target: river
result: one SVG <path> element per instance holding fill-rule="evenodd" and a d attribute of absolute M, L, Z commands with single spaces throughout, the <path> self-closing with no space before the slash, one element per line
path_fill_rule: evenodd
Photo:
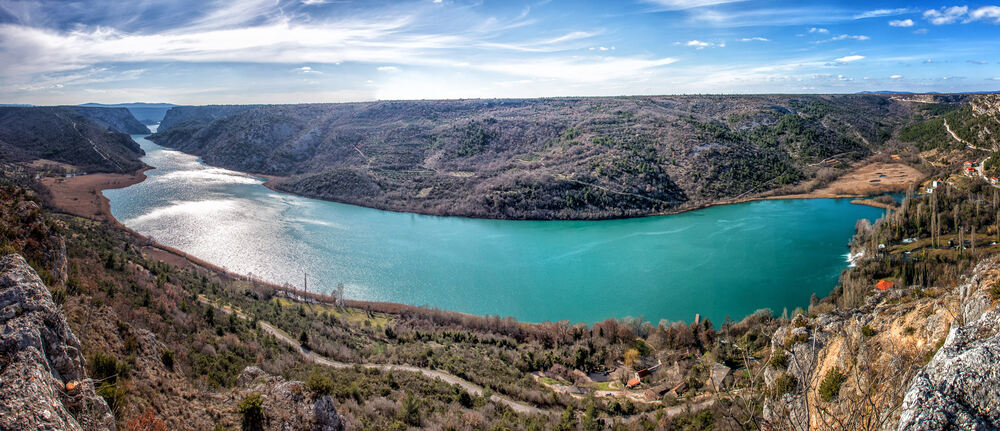
<path fill-rule="evenodd" d="M 713 207 L 675 215 L 604 221 L 510 221 L 428 216 L 384 211 L 290 195 L 267 189 L 259 177 L 204 165 L 197 157 L 158 146 L 140 136 L 132 136 L 146 152 L 145 163 L 155 167 L 144 182 L 123 189 L 105 190 L 115 218 L 138 232 L 230 270 L 300 287 L 307 273 L 309 290 L 329 292 L 343 282 L 347 298 L 405 303 L 478 314 L 502 315 L 533 322 L 566 320 L 591 323 L 613 317 L 642 317 L 655 323 L 661 319 L 691 321 L 697 312 L 719 324 L 727 315 L 737 320 L 763 307 L 776 312 L 807 306 L 811 294 L 827 295 L 846 266 L 846 246 L 858 218 L 880 218 L 882 210 L 833 199 L 771 200 Z"/>

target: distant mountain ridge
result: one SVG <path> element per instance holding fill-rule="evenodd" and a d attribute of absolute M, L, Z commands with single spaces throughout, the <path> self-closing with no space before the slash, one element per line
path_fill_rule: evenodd
<path fill-rule="evenodd" d="M 405 101 L 330 104 L 176 107 L 168 111 L 153 141 L 201 156 L 208 163 L 232 169 L 288 177 L 274 183 L 274 188 L 303 195 L 384 209 L 442 215 L 521 219 L 590 219 L 639 216 L 689 208 L 781 187 L 815 175 L 817 162 L 833 157 L 859 159 L 875 152 L 910 115 L 912 103 L 885 95 L 765 95 L 757 96 L 685 96 Z"/>
<path fill-rule="evenodd" d="M 112 104 L 86 103 L 78 106 L 89 107 L 116 108 L 127 108 L 138 121 L 145 125 L 154 125 L 160 123 L 166 113 L 169 109 L 178 105 L 167 103 L 155 103 L 136 102 L 132 103 Z"/>

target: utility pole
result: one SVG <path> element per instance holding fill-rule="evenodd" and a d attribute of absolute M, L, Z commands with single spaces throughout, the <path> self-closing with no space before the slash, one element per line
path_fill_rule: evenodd
<path fill-rule="evenodd" d="M 304 272 L 303 292 L 306 293 L 308 293 L 308 276 L 307 272 Z"/>

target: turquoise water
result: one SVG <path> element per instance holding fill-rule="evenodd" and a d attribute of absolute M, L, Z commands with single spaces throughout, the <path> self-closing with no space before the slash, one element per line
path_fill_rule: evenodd
<path fill-rule="evenodd" d="M 128 226 L 158 241 L 240 273 L 252 273 L 267 280 L 301 285 L 306 272 L 310 288 L 328 291 L 342 282 L 348 298 L 408 303 L 478 314 L 509 315 L 524 321 L 565 320 L 590 323 L 611 317 L 640 316 L 648 320 L 691 320 L 697 312 L 719 323 L 728 315 L 737 320 L 759 308 L 784 309 L 807 305 L 812 292 L 826 296 L 847 264 L 845 256 L 856 219 L 877 219 L 883 211 L 842 200 L 776 200 L 715 207 L 676 215 L 609 221 L 507 221 L 428 216 L 390 212 L 299 197 L 267 190 L 258 177 L 203 165 L 197 157 L 160 147 L 135 135 L 146 154 L 144 161 L 153 167 L 146 181 L 128 188 L 104 191 L 115 217 Z"/>

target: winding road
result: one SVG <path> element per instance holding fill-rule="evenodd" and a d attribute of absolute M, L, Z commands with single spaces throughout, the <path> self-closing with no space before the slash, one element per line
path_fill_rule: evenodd
<path fill-rule="evenodd" d="M 317 364 L 334 368 L 351 368 L 358 366 L 368 369 L 375 369 L 383 371 L 401 371 L 419 373 L 431 378 L 435 378 L 450 384 L 457 385 L 474 396 L 482 396 L 484 389 L 480 386 L 456 376 L 442 371 L 406 365 L 386 364 L 346 363 L 333 360 L 303 348 L 300 343 L 278 328 L 264 321 L 258 321 L 260 327 L 277 339 L 294 348 L 309 361 Z M 553 414 L 557 412 L 543 409 L 499 395 L 493 394 L 490 399 L 495 402 L 505 405 L 518 413 L 533 415 Z M 233 314 L 242 319 L 246 320 L 247 316 L 226 306 L 222 306 L 204 297 L 199 296 L 199 301 L 216 309 L 226 314 Z"/>

